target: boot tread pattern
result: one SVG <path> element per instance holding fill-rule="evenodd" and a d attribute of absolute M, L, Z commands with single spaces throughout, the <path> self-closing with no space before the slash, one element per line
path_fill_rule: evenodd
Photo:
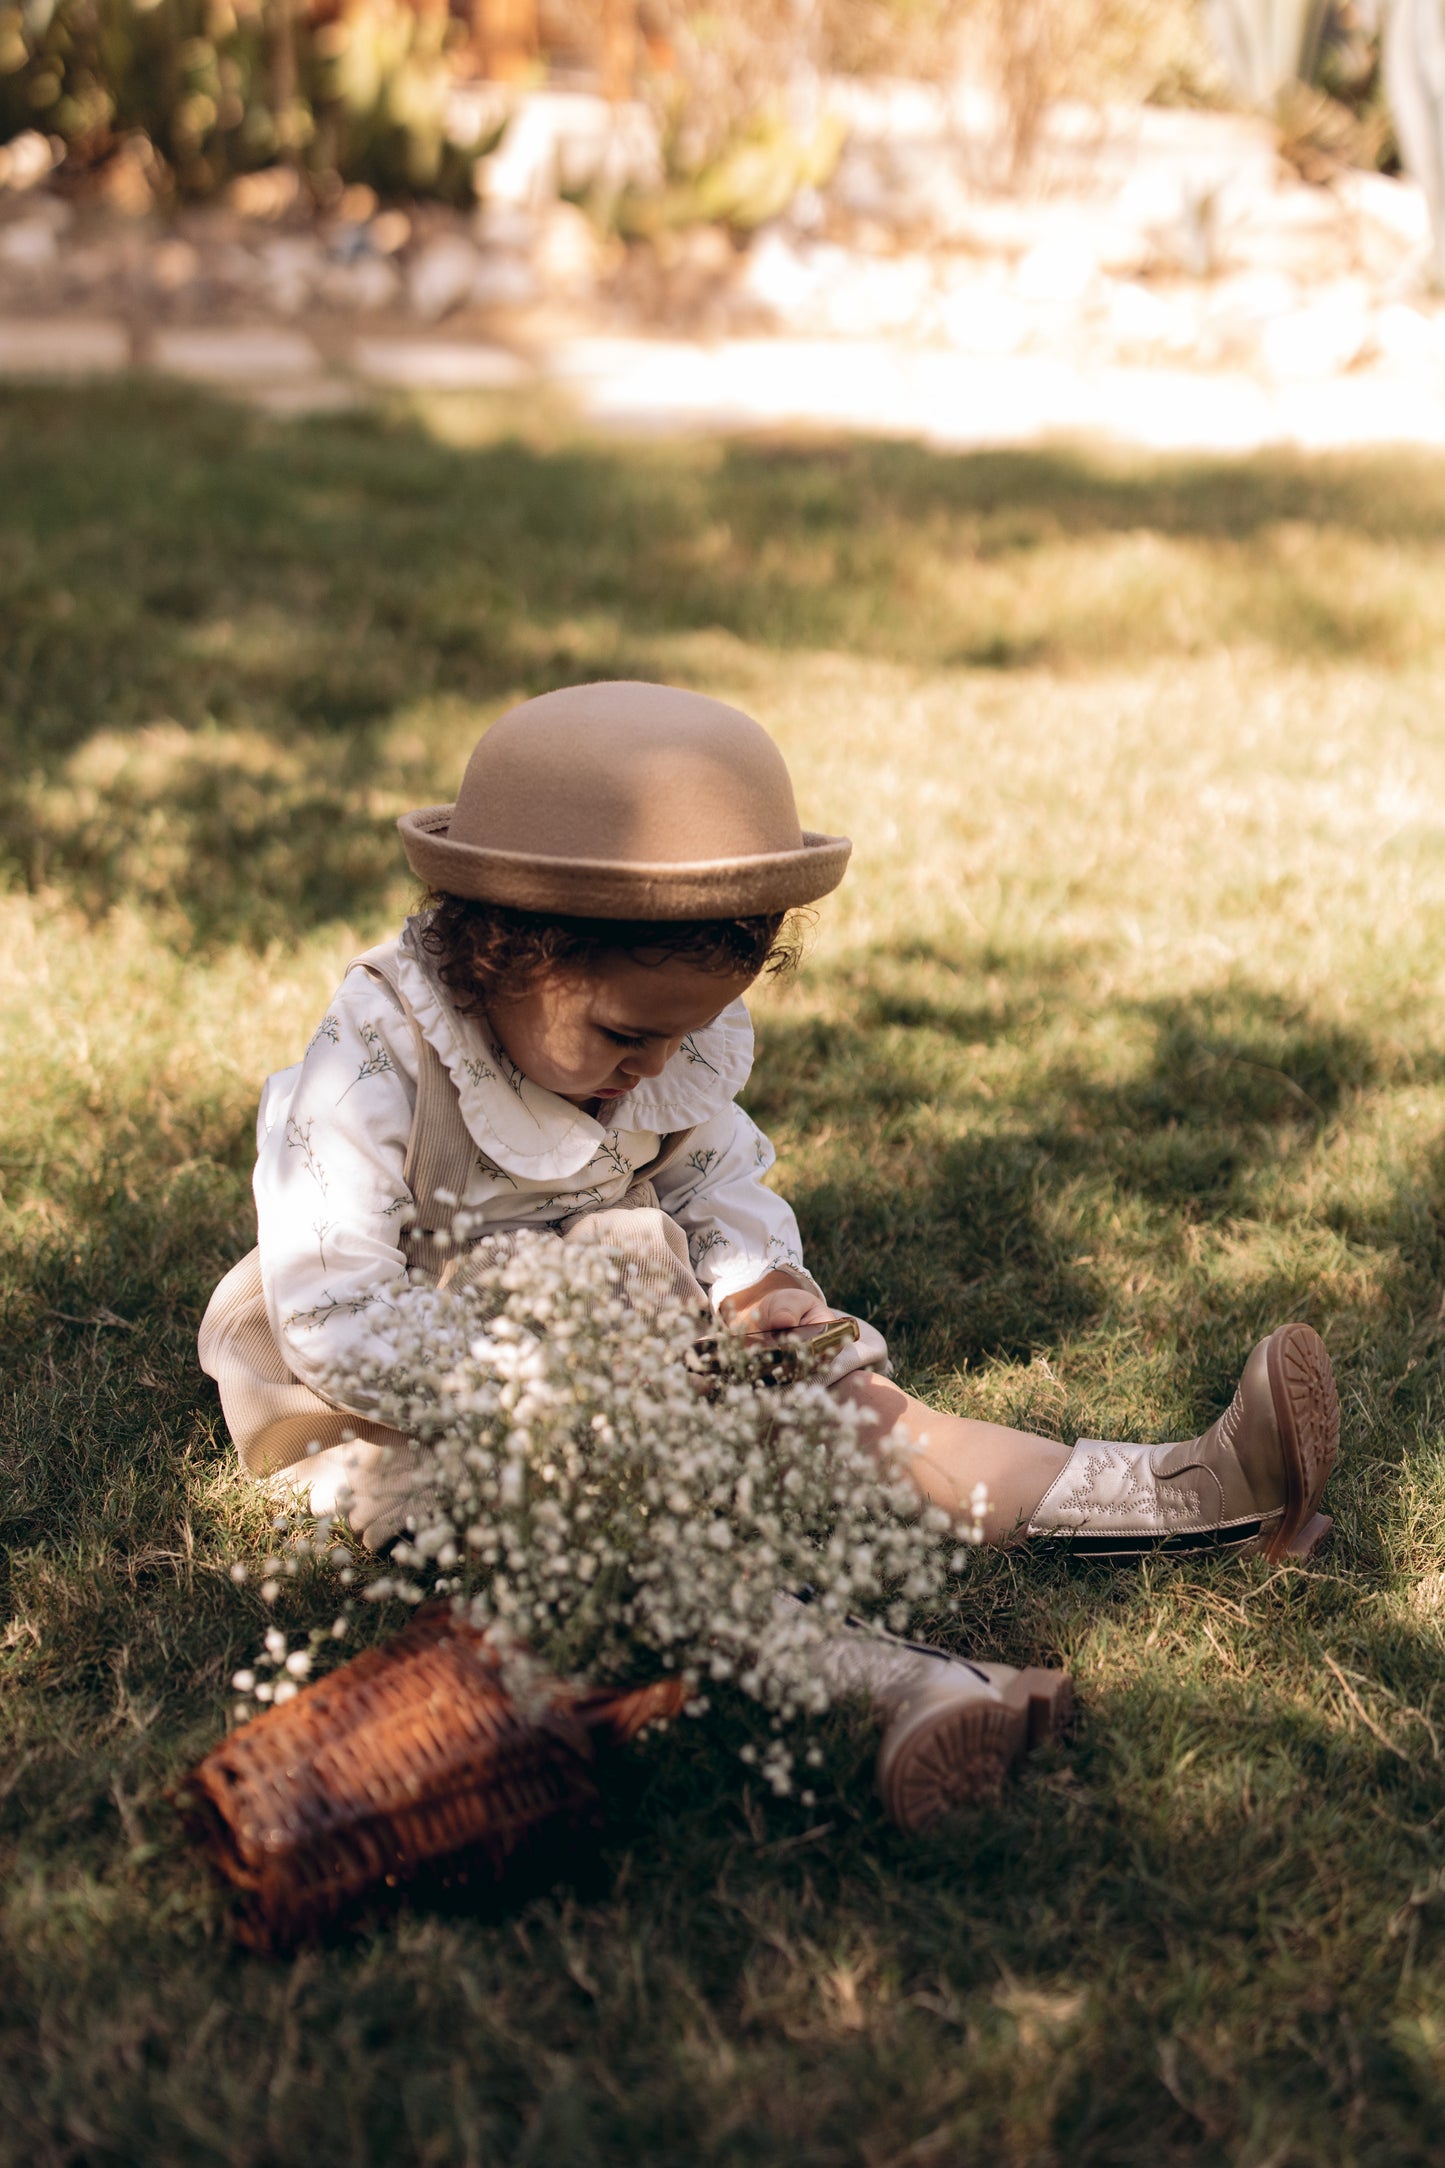
<path fill-rule="evenodd" d="M 1304 1324 L 1282 1326 L 1270 1339 L 1269 1375 L 1285 1463 L 1287 1494 L 1284 1515 L 1268 1542 L 1266 1555 L 1273 1561 L 1300 1554 L 1300 1538 L 1314 1527 L 1318 1502 L 1338 1453 L 1340 1426 L 1339 1403 L 1328 1354 L 1317 1332 Z M 1326 1520 L 1318 1541 L 1329 1532 Z"/>
<path fill-rule="evenodd" d="M 924 1829 L 952 1810 L 996 1797 L 1010 1766 L 1025 1749 L 1028 1726 L 1026 1711 L 1001 1701 L 966 1703 L 941 1718 L 920 1726 L 915 1735 L 900 1742 L 885 1771 L 880 1769 L 880 1787 L 888 1813 L 900 1827 L 910 1832 Z"/>
<path fill-rule="evenodd" d="M 1064 1733 L 1073 1712 L 1073 1683 L 1069 1673 L 1055 1668 L 1029 1667 L 1011 1674 L 1003 1667 L 985 1667 L 998 1681 L 998 1700 L 964 1702 L 942 1713 L 932 1712 L 880 1749 L 878 1780 L 884 1805 L 891 1818 L 905 1830 L 920 1831 L 956 1809 L 996 1797 L 1010 1768 L 1024 1753 Z"/>

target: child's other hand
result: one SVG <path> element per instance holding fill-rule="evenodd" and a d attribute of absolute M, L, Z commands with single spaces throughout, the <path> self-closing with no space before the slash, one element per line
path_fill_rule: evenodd
<path fill-rule="evenodd" d="M 722 1321 L 733 1331 L 746 1334 L 792 1330 L 804 1326 L 829 1324 L 837 1314 L 814 1292 L 782 1278 L 771 1277 L 725 1300 L 721 1306 Z"/>

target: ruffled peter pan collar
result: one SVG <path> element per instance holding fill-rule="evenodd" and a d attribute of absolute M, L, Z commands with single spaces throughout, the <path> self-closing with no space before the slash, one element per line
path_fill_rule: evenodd
<path fill-rule="evenodd" d="M 697 1125 L 724 1109 L 747 1079 L 753 1056 L 753 1028 L 743 1001 L 734 1002 L 704 1029 L 689 1035 L 661 1073 L 609 1106 L 606 1126 L 524 1076 L 495 1043 L 484 1019 L 463 1017 L 453 1006 L 418 939 L 419 920 L 408 920 L 397 946 L 396 978 L 425 1036 L 456 1086 L 465 1125 L 485 1156 L 509 1174 L 545 1181 L 569 1177 L 588 1165 L 611 1132 L 627 1131 L 662 1134 Z"/>

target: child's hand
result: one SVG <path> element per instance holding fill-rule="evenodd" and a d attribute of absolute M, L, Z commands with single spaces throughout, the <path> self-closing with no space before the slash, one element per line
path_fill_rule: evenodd
<path fill-rule="evenodd" d="M 724 1301 L 721 1307 L 722 1321 L 734 1331 L 745 1334 L 791 1330 L 804 1326 L 828 1324 L 837 1314 L 816 1293 L 782 1278 L 770 1277 Z"/>

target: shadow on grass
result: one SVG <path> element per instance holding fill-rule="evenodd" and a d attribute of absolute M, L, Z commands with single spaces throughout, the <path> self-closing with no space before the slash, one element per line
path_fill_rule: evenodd
<path fill-rule="evenodd" d="M 0 447 L 7 483 L 0 523 L 0 855 L 25 881 L 54 883 L 94 912 L 130 899 L 174 909 L 190 941 L 284 939 L 322 920 L 362 916 L 397 863 L 390 815 L 450 789 L 479 711 L 580 677 L 667 674 L 667 641 L 717 629 L 768 652 L 827 649 L 922 667 L 1043 661 L 1061 669 L 1248 642 L 1288 657 L 1390 657 L 1445 638 L 1427 605 L 1445 526 L 1445 465 L 1421 458 L 1113 462 L 1062 451 L 948 455 L 902 444 L 646 446 L 554 440 L 520 411 L 466 450 L 440 442 L 416 420 L 361 415 L 295 425 L 146 386 L 7 393 L 0 405 Z"/>
<path fill-rule="evenodd" d="M 1403 1060 L 1414 1083 L 1439 1083 L 1445 1067 L 1437 1051 L 1383 1055 L 1371 1038 L 1240 979 L 1220 992 L 1114 1003 L 1093 1019 L 1118 1039 L 1105 1076 L 1045 1047 L 1051 1025 L 1086 999 L 1084 957 L 990 959 L 1009 991 L 997 1004 L 892 991 L 908 958 L 882 953 L 834 1001 L 853 1007 L 846 1024 L 768 1017 L 749 1103 L 764 1124 L 786 1124 L 796 1138 L 788 1183 L 813 1267 L 838 1302 L 877 1319 L 907 1372 L 917 1376 L 1050 1351 L 1087 1326 L 1145 1324 L 1149 1334 L 1180 1342 L 1180 1361 L 1196 1395 L 1227 1397 L 1251 1340 L 1289 1315 L 1325 1322 L 1334 1298 L 1311 1280 L 1311 1225 L 1342 1233 L 1357 1253 L 1382 1256 L 1386 1339 L 1394 1356 L 1422 1310 L 1434 1312 L 1445 1267 L 1445 1222 L 1427 1173 L 1383 1216 L 1353 1212 L 1326 1192 L 1317 1207 L 1282 1202 L 1358 1095 L 1388 1085 Z M 1234 1232 L 1280 1226 L 1276 1249 L 1234 1291 L 1185 1285 L 1191 1263 Z M 1153 1269 L 1137 1303 L 1105 1287 L 1094 1252 L 1118 1237 L 1120 1212 Z M 969 1060 L 969 1048 L 1005 1046 L 1021 1057 L 1002 1109 Z"/>

